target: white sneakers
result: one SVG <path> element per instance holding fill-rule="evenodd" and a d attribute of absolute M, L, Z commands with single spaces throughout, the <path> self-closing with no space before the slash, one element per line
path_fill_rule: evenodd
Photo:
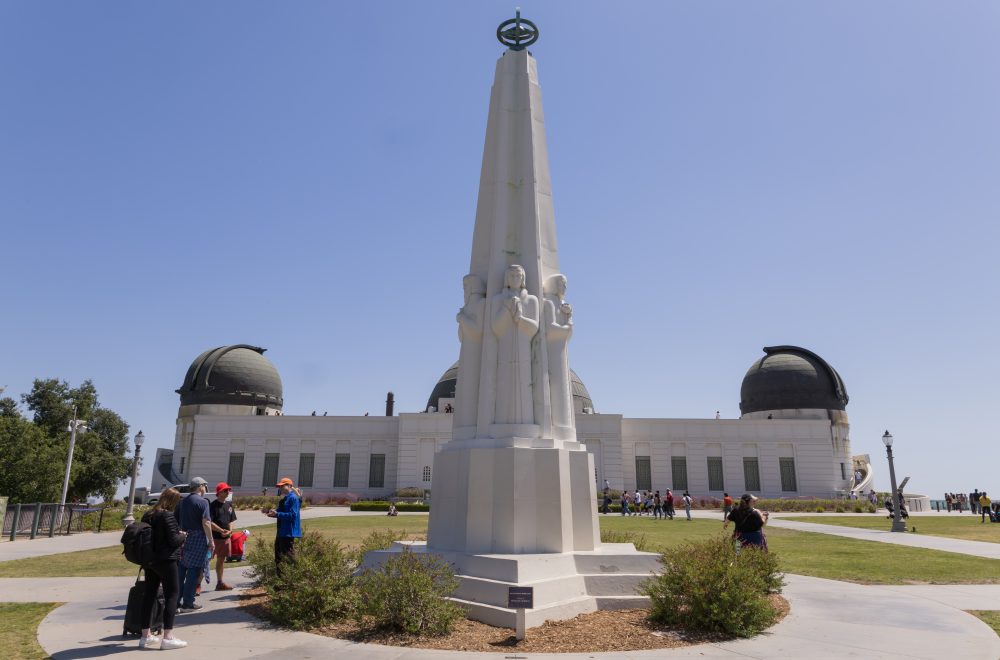
<path fill-rule="evenodd" d="M 160 650 L 169 650 L 183 648 L 187 646 L 187 642 L 177 638 L 173 638 L 171 639 L 163 639 L 160 646 Z"/>
<path fill-rule="evenodd" d="M 149 648 L 153 648 L 157 645 L 161 643 L 161 638 L 152 634 L 146 637 L 140 637 L 139 644 L 139 649 Z"/>

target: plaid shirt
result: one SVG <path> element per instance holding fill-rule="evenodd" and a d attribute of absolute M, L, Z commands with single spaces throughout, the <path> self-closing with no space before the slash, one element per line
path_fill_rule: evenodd
<path fill-rule="evenodd" d="M 199 530 L 189 531 L 182 551 L 182 555 L 179 563 L 186 568 L 191 568 L 205 565 L 208 563 L 206 557 L 208 550 L 208 543 L 203 530 Z"/>

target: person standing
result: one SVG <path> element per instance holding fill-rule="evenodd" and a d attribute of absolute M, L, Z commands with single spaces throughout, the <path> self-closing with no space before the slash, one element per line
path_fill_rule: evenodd
<path fill-rule="evenodd" d="M 971 513 L 974 515 L 977 511 L 979 500 L 981 495 L 977 487 L 973 492 L 969 494 L 969 501 Z"/>
<path fill-rule="evenodd" d="M 723 500 L 724 522 L 725 527 L 725 522 L 733 509 L 733 500 L 729 494 L 725 491 Z"/>
<path fill-rule="evenodd" d="M 294 550 L 295 539 L 302 537 L 300 511 L 301 507 L 300 492 L 294 488 L 294 483 L 290 478 L 286 477 L 278 481 L 276 485 L 282 498 L 279 502 L 276 510 L 264 510 L 265 515 L 277 519 L 277 531 L 274 547 L 276 569 L 280 575 L 281 569 L 281 563 L 289 557 Z"/>
<path fill-rule="evenodd" d="M 223 577 L 225 563 L 230 554 L 230 538 L 232 534 L 233 523 L 238 519 L 234 508 L 229 499 L 233 489 L 225 482 L 219 482 L 216 487 L 216 498 L 210 505 L 210 514 L 212 526 L 212 535 L 215 549 L 217 582 L 215 590 L 222 591 L 233 590 L 232 586 L 225 583 Z"/>
<path fill-rule="evenodd" d="M 155 505 L 142 516 L 142 522 L 149 524 L 152 531 L 153 562 L 144 566 L 145 576 L 145 587 L 141 609 L 142 621 L 147 625 L 141 630 L 139 649 L 152 648 L 158 643 L 161 650 L 183 648 L 188 643 L 173 636 L 173 631 L 179 591 L 177 562 L 187 534 L 179 529 L 173 512 L 180 498 L 180 493 L 171 487 L 163 492 Z M 162 640 L 149 632 L 154 604 L 161 584 L 163 588 L 164 603 Z"/>
<path fill-rule="evenodd" d="M 675 514 L 674 503 L 674 497 L 672 491 L 669 489 L 667 489 L 665 499 L 666 509 L 666 513 L 670 520 L 673 520 Z"/>
<path fill-rule="evenodd" d="M 201 573 L 212 554 L 212 547 L 210 543 L 212 531 L 209 504 L 203 496 L 207 491 L 207 483 L 202 477 L 194 477 L 190 483 L 191 492 L 176 508 L 174 514 L 179 527 L 187 533 L 178 568 L 181 596 L 181 603 L 178 611 L 182 613 L 197 610 L 203 607 L 195 602 L 195 597 Z"/>
<path fill-rule="evenodd" d="M 740 547 L 755 546 L 767 551 L 766 539 L 763 532 L 763 528 L 769 517 L 768 513 L 757 510 L 753 505 L 758 499 L 749 492 L 741 496 L 739 507 L 730 512 L 724 524 L 725 529 L 731 520 L 735 525 L 734 538 L 740 543 Z"/>
<path fill-rule="evenodd" d="M 654 519 L 661 519 L 664 517 L 662 503 L 662 499 L 659 491 L 658 490 L 654 492 L 653 501 L 653 515 Z"/>
<path fill-rule="evenodd" d="M 686 490 L 683 495 L 683 501 L 687 519 L 688 521 L 692 521 L 691 512 L 692 499 L 689 493 Z"/>
<path fill-rule="evenodd" d="M 986 518 L 990 511 L 991 507 L 991 499 L 987 496 L 987 492 L 983 491 L 979 498 L 979 507 L 981 515 L 981 522 L 986 522 Z"/>

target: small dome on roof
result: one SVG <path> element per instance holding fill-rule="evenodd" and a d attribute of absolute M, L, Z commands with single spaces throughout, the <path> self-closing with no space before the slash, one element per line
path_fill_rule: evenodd
<path fill-rule="evenodd" d="M 208 350 L 197 357 L 189 367 L 183 385 L 176 391 L 180 396 L 182 405 L 212 404 L 253 406 L 260 405 L 280 409 L 283 404 L 281 379 L 275 367 L 263 354 L 266 349 L 248 345 L 229 345 Z"/>
<path fill-rule="evenodd" d="M 845 410 L 849 398 L 843 381 L 838 373 L 821 357 L 806 349 L 793 346 L 764 347 L 765 355 L 751 366 L 742 382 L 740 408 L 742 414 L 764 411 L 791 409 L 810 409 Z"/>
<path fill-rule="evenodd" d="M 458 361 L 448 369 L 443 374 L 435 386 L 428 400 L 425 409 L 432 406 L 440 412 L 441 408 L 438 404 L 439 398 L 455 398 L 458 370 Z M 587 389 L 577 374 L 571 368 L 570 373 L 574 411 L 580 414 L 586 407 L 593 412 L 594 405 Z"/>

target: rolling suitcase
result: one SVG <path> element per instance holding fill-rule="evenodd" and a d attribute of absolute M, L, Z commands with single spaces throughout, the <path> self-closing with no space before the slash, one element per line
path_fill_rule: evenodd
<path fill-rule="evenodd" d="M 135 584 L 130 589 L 128 597 L 122 635 L 126 638 L 130 635 L 140 635 L 142 630 L 145 626 L 141 618 L 142 603 L 145 591 L 145 579 L 140 579 L 144 570 L 140 568 Z M 162 630 L 163 624 L 164 598 L 162 588 L 160 586 L 153 608 L 150 626 L 151 632 L 158 633 Z"/>

